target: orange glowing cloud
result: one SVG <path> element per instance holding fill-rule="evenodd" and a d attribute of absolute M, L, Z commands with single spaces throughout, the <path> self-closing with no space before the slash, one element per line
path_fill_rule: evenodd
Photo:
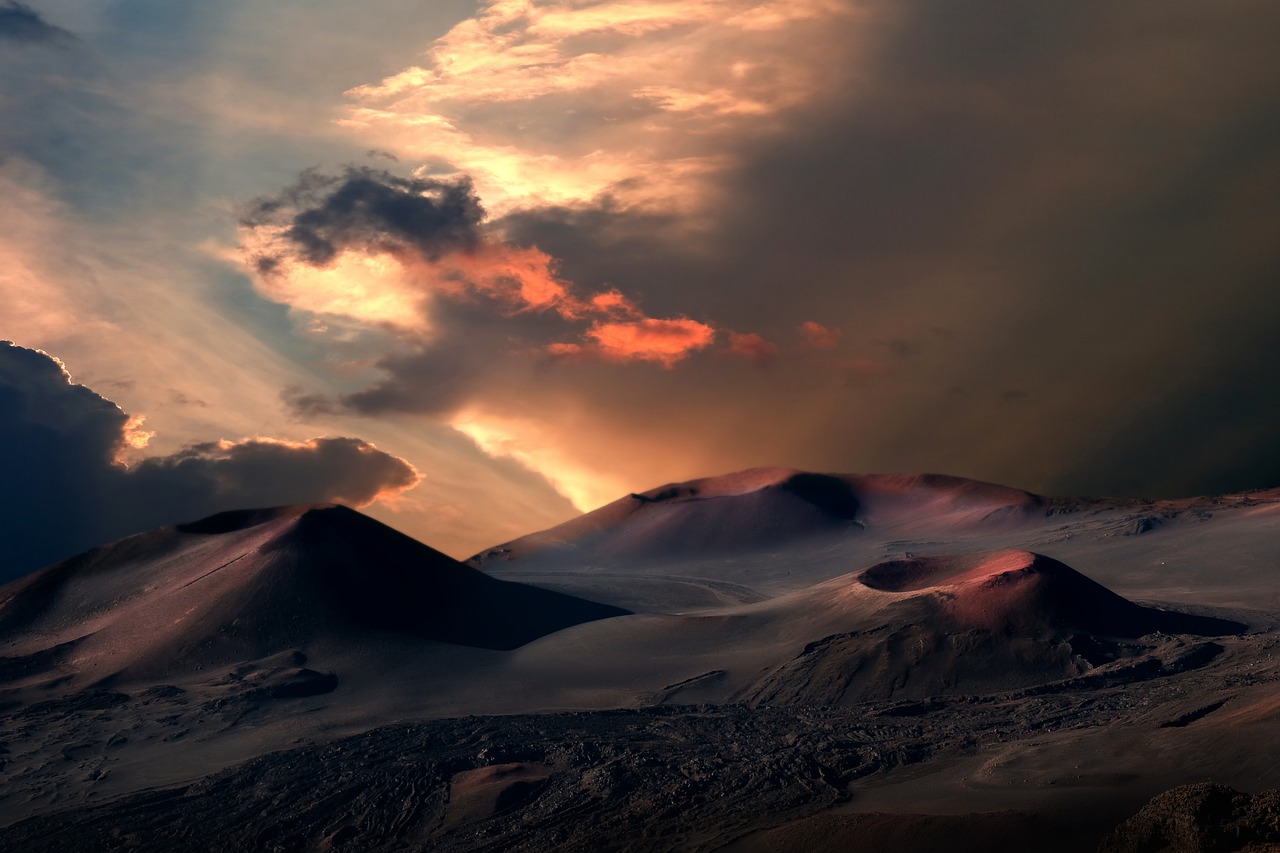
<path fill-rule="evenodd" d="M 670 368 L 693 353 L 712 345 L 716 333 L 712 326 L 688 318 L 670 319 L 644 318 L 639 320 L 623 322 L 601 322 L 594 324 L 585 334 L 596 343 L 594 348 L 602 357 L 620 361 L 653 361 Z"/>
<path fill-rule="evenodd" d="M 592 310 L 601 314 L 628 317 L 639 317 L 643 315 L 632 300 L 616 290 L 594 294 L 588 301 Z"/>
<path fill-rule="evenodd" d="M 599 308 L 572 295 L 571 284 L 557 277 L 554 259 L 535 247 L 513 246 L 488 233 L 481 223 L 483 212 L 467 185 L 402 179 L 385 172 L 350 167 L 336 179 L 310 170 L 278 198 L 260 200 L 241 224 L 239 259 L 263 295 L 309 316 L 311 329 L 324 327 L 335 318 L 430 337 L 432 304 L 438 296 L 458 298 L 479 294 L 495 300 L 509 313 L 552 310 L 571 320 L 589 313 L 608 313 L 626 302 L 620 294 L 600 294 Z"/>
<path fill-rule="evenodd" d="M 715 341 L 713 326 L 686 318 L 660 319 L 648 317 L 628 296 L 613 290 L 578 297 L 571 283 L 557 277 L 554 259 L 535 247 L 518 247 L 488 240 L 475 247 L 431 258 L 415 257 L 406 252 L 344 251 L 330 266 L 318 268 L 298 261 L 278 265 L 261 277 L 263 294 L 301 310 L 327 316 L 341 315 L 354 321 L 384 325 L 430 337 L 429 305 L 434 297 L 466 298 L 471 293 L 489 298 L 510 314 L 550 310 L 566 321 L 595 320 L 584 334 L 591 344 L 553 343 L 545 349 L 561 358 L 594 354 L 612 361 L 653 361 L 669 368 Z M 757 335 L 734 335 L 731 351 L 762 360 L 776 352 L 776 347 Z"/>
<path fill-rule="evenodd" d="M 759 364 L 765 364 L 772 360 L 779 352 L 779 347 L 762 336 L 756 333 L 731 333 L 729 343 L 726 353 L 754 361 Z"/>
<path fill-rule="evenodd" d="M 578 317 L 583 306 L 570 292 L 571 285 L 557 277 L 554 270 L 554 259 L 535 247 L 517 247 L 491 241 L 475 250 L 451 254 L 436 261 L 424 261 L 425 266 L 435 269 L 435 280 L 455 282 L 496 299 L 515 311 L 554 310 L 566 317 Z"/>
<path fill-rule="evenodd" d="M 157 435 L 156 431 L 143 430 L 142 427 L 146 420 L 146 416 L 140 415 L 131 415 L 122 427 L 120 448 L 117 453 L 114 460 L 116 464 L 125 464 L 125 458 L 129 451 L 146 449 L 151 441 Z"/>
<path fill-rule="evenodd" d="M 278 252 L 279 233 L 261 234 L 247 228 L 241 241 L 262 295 L 313 317 L 308 327 L 321 334 L 331 331 L 323 320 L 336 318 L 406 332 L 419 341 L 432 338 L 430 307 L 436 297 L 460 299 L 475 295 L 491 299 L 510 315 L 550 310 L 566 321 L 595 320 L 585 333 L 588 345 L 566 342 L 549 344 L 546 351 L 561 357 L 592 355 L 615 361 L 650 361 L 670 368 L 693 352 L 710 346 L 716 336 L 713 326 L 689 319 L 658 319 L 647 317 L 632 299 L 614 289 L 583 296 L 574 293 L 572 283 L 557 277 L 554 258 L 535 247 L 518 247 L 485 237 L 466 247 L 427 256 L 410 248 L 369 246 L 343 249 L 325 265 Z M 758 336 L 735 336 L 735 349 L 753 348 L 758 358 L 773 346 Z"/>
<path fill-rule="evenodd" d="M 430 314 L 435 300 L 485 297 L 507 316 L 547 311 L 570 323 L 592 323 L 584 332 L 588 344 L 554 343 L 547 350 L 558 356 L 593 354 L 616 361 L 651 361 L 670 367 L 693 352 L 710 346 L 716 336 L 713 326 L 686 318 L 658 319 L 648 317 L 630 297 L 614 289 L 579 295 L 571 282 L 558 277 L 555 259 L 535 246 L 512 246 L 484 220 L 484 212 L 468 180 L 406 179 L 381 170 L 349 166 L 336 178 L 310 169 L 280 195 L 257 200 L 241 223 L 242 261 L 265 296 L 306 314 L 311 330 L 327 335 L 329 317 L 364 325 L 395 331 L 418 347 L 430 345 L 435 337 Z"/>
<path fill-rule="evenodd" d="M 841 333 L 839 329 L 833 327 L 829 327 L 814 321 L 805 321 L 800 326 L 800 331 L 806 347 L 812 349 L 833 349 L 838 346 Z"/>
<path fill-rule="evenodd" d="M 406 249 L 386 250 L 376 247 L 345 249 L 326 265 L 317 265 L 293 258 L 278 258 L 265 269 L 257 269 L 254 260 L 269 255 L 261 248 L 267 241 L 249 231 L 242 233 L 242 247 L 260 294 L 303 313 L 329 319 L 342 318 L 359 323 L 387 327 L 429 338 L 431 331 L 431 304 L 439 295 L 458 299 L 477 294 L 493 300 L 506 312 L 552 311 L 569 321 L 592 316 L 638 317 L 643 315 L 629 298 L 613 290 L 580 298 L 573 291 L 573 284 L 558 277 L 555 259 L 536 247 L 517 247 L 494 240 L 482 240 L 478 245 L 428 258 Z M 311 328 L 325 328 L 323 323 L 312 323 Z"/>

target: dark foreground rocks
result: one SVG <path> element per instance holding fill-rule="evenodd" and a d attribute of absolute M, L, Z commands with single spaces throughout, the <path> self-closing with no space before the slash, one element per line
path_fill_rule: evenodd
<path fill-rule="evenodd" d="M 1177 787 L 1155 797 L 1137 814 L 1116 828 L 1102 844 L 1100 853 L 1226 853 L 1230 851 L 1280 851 L 1280 790 L 1271 790 L 1255 795 L 1240 792 L 1226 786 L 1212 783 L 1201 783 Z"/>
<path fill-rule="evenodd" d="M 859 788 L 1003 741 L 1014 730 L 1024 736 L 1057 725 L 1063 710 L 1061 697 L 1027 697 L 1017 704 L 970 699 L 919 707 L 894 703 L 851 709 L 811 707 L 667 706 L 630 710 L 464 718 L 395 724 L 329 742 L 282 749 L 187 783 L 44 812 L 0 829 L 0 850 L 283 851 L 341 850 L 524 851 L 693 851 L 820 850 L 969 851 L 1031 849 L 1064 853 L 1091 851 L 1124 814 L 1038 815 L 1009 811 L 965 815 L 865 814 L 858 811 Z M 220 709 L 236 725 L 249 725 L 260 711 L 233 708 L 232 703 Z M 1074 708 L 1082 718 L 1112 715 L 1105 704 Z M 119 714 L 123 704 L 98 713 Z"/>
<path fill-rule="evenodd" d="M 846 798 L 851 781 L 894 764 L 918 760 L 927 752 L 887 749 L 866 726 L 850 715 L 817 710 L 703 707 L 488 718 L 476 717 L 388 726 L 330 743 L 272 753 L 187 785 L 136 794 L 102 806 L 88 806 L 25 820 L 0 831 L 0 849 L 31 851 L 156 850 L 498 850 L 709 849 L 769 823 L 806 816 Z"/>

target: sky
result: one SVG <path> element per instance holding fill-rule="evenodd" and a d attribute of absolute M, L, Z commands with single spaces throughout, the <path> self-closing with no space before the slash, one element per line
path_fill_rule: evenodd
<path fill-rule="evenodd" d="M 10 576 L 118 536 L 246 504 L 341 500 L 459 558 L 662 483 L 771 464 L 827 472 L 939 472 L 1059 495 L 1184 496 L 1280 485 L 1280 334 L 1280 64 L 1274 60 L 1280 7 L 1268 0 L 1205 2 L 949 0 L 371 0 L 367 1 L 0 0 L 0 341 L 0 507 L 21 532 L 1 575 Z"/>

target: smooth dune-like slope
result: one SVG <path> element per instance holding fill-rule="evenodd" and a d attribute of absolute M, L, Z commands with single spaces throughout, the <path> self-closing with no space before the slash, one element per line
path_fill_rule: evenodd
<path fill-rule="evenodd" d="M 231 512 L 125 539 L 40 571 L 0 589 L 0 651 L 10 672 L 52 663 L 93 675 L 157 676 L 264 656 L 320 640 L 337 643 L 384 635 L 492 649 L 510 649 L 571 625 L 624 613 L 616 608 L 521 584 L 495 580 L 365 516 L 339 505 Z"/>
<path fill-rule="evenodd" d="M 811 473 L 783 468 L 761 468 L 673 484 L 630 495 L 556 527 L 491 548 L 471 558 L 472 565 L 518 560 L 536 555 L 549 559 L 568 553 L 576 560 L 623 561 L 670 559 L 682 560 L 705 555 L 746 553 L 786 543 L 840 533 L 854 534 L 868 527 L 886 530 L 905 525 L 932 531 L 1014 523 L 1028 516 L 1043 517 L 1046 499 L 1015 489 L 942 475 L 842 475 Z"/>

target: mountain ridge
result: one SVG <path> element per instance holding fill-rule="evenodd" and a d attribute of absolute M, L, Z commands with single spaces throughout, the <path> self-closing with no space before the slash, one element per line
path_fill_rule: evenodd
<path fill-rule="evenodd" d="M 937 474 L 826 474 L 787 468 L 753 468 L 728 474 L 668 484 L 625 496 L 600 508 L 543 531 L 516 538 L 473 555 L 465 561 L 478 568 L 490 560 L 512 560 L 554 550 L 588 550 L 605 558 L 660 559 L 676 552 L 733 553 L 814 536 L 855 532 L 871 524 L 901 524 L 913 512 L 917 520 L 933 517 L 942 525 L 1016 523 L 1020 516 L 1033 516 L 1070 501 L 1046 498 L 1011 487 Z"/>

